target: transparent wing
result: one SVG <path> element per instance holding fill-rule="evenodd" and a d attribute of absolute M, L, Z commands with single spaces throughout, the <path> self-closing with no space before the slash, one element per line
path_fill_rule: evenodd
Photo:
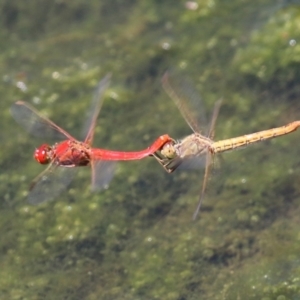
<path fill-rule="evenodd" d="M 100 81 L 95 90 L 92 102 L 88 111 L 87 116 L 88 116 L 86 121 L 83 127 L 82 135 L 82 139 L 84 139 L 86 143 L 91 144 L 93 140 L 96 122 L 103 103 L 103 95 L 109 84 L 111 76 L 112 75 L 108 74 Z"/>
<path fill-rule="evenodd" d="M 85 143 L 92 144 L 93 141 L 97 118 L 101 109 L 103 102 L 103 95 L 108 86 L 110 82 L 111 75 L 109 73 L 101 80 L 95 90 L 92 102 L 90 108 L 88 112 L 88 118 L 83 128 L 83 134 L 86 135 L 85 139 Z M 93 160 L 91 161 L 92 175 L 92 179 L 91 190 L 95 192 L 105 188 L 107 188 L 115 173 L 116 167 L 116 162 L 111 161 Z"/>
<path fill-rule="evenodd" d="M 66 189 L 71 182 L 76 173 L 79 168 L 69 167 L 61 167 L 51 164 L 46 170 L 36 177 L 31 186 L 30 191 L 28 197 L 28 203 L 35 205 L 48 201 L 55 199 L 58 195 Z"/>
<path fill-rule="evenodd" d="M 204 156 L 200 157 L 193 157 L 182 159 L 181 163 L 178 167 L 179 171 L 181 169 L 194 169 L 205 168 L 206 162 L 206 157 Z"/>
<path fill-rule="evenodd" d="M 202 185 L 201 192 L 200 192 L 198 204 L 195 211 L 193 215 L 193 220 L 195 220 L 200 211 L 201 206 L 204 198 L 204 194 L 205 194 L 207 184 L 210 171 L 211 165 L 212 154 L 209 152 L 207 152 L 206 159 L 205 171 Z"/>
<path fill-rule="evenodd" d="M 116 162 L 112 161 L 92 161 L 92 184 L 91 188 L 93 192 L 98 191 L 102 189 L 107 188 L 110 182 L 114 176 L 116 168 Z"/>
<path fill-rule="evenodd" d="M 66 139 L 74 140 L 74 138 L 64 130 L 51 121 L 47 118 L 43 116 L 36 110 L 31 106 L 29 104 L 22 101 L 18 101 L 11 106 L 10 110 L 11 114 L 15 121 L 33 135 L 38 137 L 45 138 L 45 137 L 58 140 Z"/>
<path fill-rule="evenodd" d="M 210 129 L 209 127 L 208 137 L 213 140 L 215 132 L 215 127 L 216 123 L 219 113 L 221 105 L 223 100 L 221 99 L 220 99 L 215 103 L 213 113 L 211 118 Z"/>
<path fill-rule="evenodd" d="M 206 132 L 206 124 L 207 126 L 205 115 L 200 97 L 196 90 L 192 86 L 185 78 L 182 78 L 173 71 L 168 71 L 163 75 L 162 81 L 163 87 L 169 96 L 174 102 L 180 111 L 182 115 L 190 127 L 194 132 L 201 133 Z"/>

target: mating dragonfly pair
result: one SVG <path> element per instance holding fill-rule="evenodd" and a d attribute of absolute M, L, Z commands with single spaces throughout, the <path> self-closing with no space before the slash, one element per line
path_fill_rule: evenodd
<path fill-rule="evenodd" d="M 96 122 L 99 113 L 103 102 L 103 94 L 109 84 L 110 76 L 106 76 L 97 86 L 90 109 L 90 117 L 85 124 L 85 138 L 83 142 L 77 140 L 64 130 L 45 117 L 39 114 L 35 109 L 25 102 L 19 101 L 12 105 L 11 112 L 14 119 L 29 132 L 38 137 L 48 137 L 53 139 L 64 140 L 53 145 L 44 144 L 35 150 L 34 157 L 40 164 L 48 164 L 47 168 L 34 179 L 30 187 L 28 199 L 31 204 L 37 204 L 54 199 L 70 184 L 79 166 L 91 166 L 92 174 L 92 190 L 98 190 L 108 185 L 113 176 L 115 167 L 115 161 L 139 160 L 150 156 L 156 159 L 169 174 L 174 171 L 181 165 L 199 165 L 199 161 L 205 167 L 204 178 L 197 208 L 193 216 L 194 220 L 197 216 L 203 200 L 212 160 L 214 154 L 230 150 L 250 144 L 290 133 L 296 130 L 300 125 L 300 121 L 296 121 L 284 126 L 225 140 L 214 142 L 213 140 L 215 123 L 220 109 L 221 101 L 217 101 L 214 109 L 209 130 L 206 136 L 202 135 L 200 130 L 201 126 L 197 116 L 200 112 L 198 99 L 187 84 L 183 85 L 167 73 L 162 78 L 163 87 L 176 104 L 184 118 L 194 133 L 181 140 L 175 140 L 166 134 L 159 137 L 146 149 L 134 152 L 128 152 L 114 151 L 92 147 Z"/>

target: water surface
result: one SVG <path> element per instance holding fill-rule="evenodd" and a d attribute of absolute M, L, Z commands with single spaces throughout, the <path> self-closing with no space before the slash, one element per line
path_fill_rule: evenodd
<path fill-rule="evenodd" d="M 19 99 L 27 101 L 75 136 L 79 136 L 93 90 L 99 79 L 109 72 L 113 75 L 98 122 L 95 145 L 104 148 L 123 150 L 137 150 L 145 148 L 160 135 L 166 133 L 177 139 L 191 133 L 177 109 L 161 88 L 160 79 L 165 70 L 172 67 L 188 76 L 201 96 L 208 115 L 217 99 L 224 98 L 216 129 L 216 139 L 223 139 L 283 125 L 299 118 L 300 9 L 297 3 L 278 1 L 190 1 L 113 1 L 44 1 L 42 7 L 38 1 L 25 2 L 5 1 L 1 6 L 0 55 L 2 80 L 1 89 L 1 171 L 0 189 L 2 197 L 0 209 L 0 293 L 1 299 L 204 299 L 300 299 L 299 226 L 299 132 L 223 155 L 214 171 L 199 219 L 193 223 L 192 218 L 201 184 L 203 170 L 177 172 L 169 176 L 151 157 L 142 161 L 120 163 L 117 174 L 106 191 L 96 194 L 89 192 L 90 169 L 82 169 L 68 190 L 55 201 L 32 207 L 25 201 L 29 183 L 45 167 L 36 165 L 32 158 L 33 149 L 45 141 L 30 136 L 14 122 L 9 113 L 10 104 Z"/>

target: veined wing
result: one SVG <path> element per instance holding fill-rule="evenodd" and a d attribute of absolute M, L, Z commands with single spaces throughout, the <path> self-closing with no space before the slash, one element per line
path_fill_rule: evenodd
<path fill-rule="evenodd" d="M 83 137 L 86 143 L 91 144 L 92 144 L 94 136 L 94 134 L 97 118 L 101 109 L 103 102 L 103 95 L 109 84 L 110 80 L 110 74 L 108 74 L 100 81 L 95 90 L 92 102 L 89 111 L 88 109 L 87 119 L 83 127 Z"/>
<path fill-rule="evenodd" d="M 92 183 L 91 188 L 93 192 L 94 192 L 107 188 L 110 182 L 114 176 L 116 168 L 116 162 L 114 161 L 101 161 L 103 160 L 97 161 L 93 160 L 91 163 L 92 171 Z"/>
<path fill-rule="evenodd" d="M 163 75 L 162 81 L 163 87 L 169 96 L 174 102 L 180 111 L 182 115 L 192 130 L 196 133 L 201 133 L 206 132 L 206 125 L 207 125 L 205 116 L 202 105 L 201 100 L 197 92 L 187 80 L 178 76 L 174 72 L 168 71 Z"/>
<path fill-rule="evenodd" d="M 61 167 L 51 164 L 47 169 L 36 177 L 33 181 L 29 192 L 28 199 L 28 203 L 35 205 L 48 201 L 55 199 L 59 195 L 66 189 L 71 182 L 74 176 L 79 168 L 71 167 Z"/>
<path fill-rule="evenodd" d="M 27 130 L 31 134 L 38 137 L 45 138 L 45 137 L 58 140 L 64 139 L 75 140 L 71 135 L 47 118 L 43 116 L 29 104 L 22 101 L 18 101 L 12 105 L 10 109 L 11 114 L 17 123 Z"/>

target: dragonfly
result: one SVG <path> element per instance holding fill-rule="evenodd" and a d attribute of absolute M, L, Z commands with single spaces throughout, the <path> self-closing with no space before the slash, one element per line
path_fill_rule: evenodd
<path fill-rule="evenodd" d="M 192 218 L 195 220 L 201 208 L 214 155 L 220 153 L 249 145 L 258 142 L 288 134 L 297 130 L 300 125 L 300 121 L 295 121 L 283 126 L 223 140 L 217 141 L 213 141 L 214 133 L 214 129 L 222 100 L 217 101 L 214 108 L 209 129 L 207 135 L 202 134 L 199 117 L 196 116 L 200 108 L 200 98 L 197 94 L 187 82 L 179 82 L 178 78 L 171 76 L 168 72 L 163 75 L 162 81 L 163 87 L 180 111 L 183 117 L 194 133 L 178 141 L 171 140 L 167 142 L 156 152 L 153 155 L 168 173 L 172 173 L 180 166 L 184 165 L 188 167 L 198 165 L 198 161 L 205 167 L 204 176 L 197 206 Z"/>
<path fill-rule="evenodd" d="M 58 196 L 71 182 L 78 168 L 74 167 L 87 166 L 91 166 L 92 174 L 92 190 L 97 191 L 107 186 L 114 174 L 115 166 L 115 161 L 139 160 L 144 158 L 150 156 L 166 143 L 172 140 L 168 135 L 163 135 L 158 138 L 147 148 L 141 151 L 131 152 L 114 151 L 92 147 L 97 118 L 103 102 L 103 94 L 108 86 L 111 77 L 108 75 L 101 80 L 96 89 L 94 95 L 89 112 L 89 117 L 86 122 L 84 128 L 85 139 L 82 142 L 76 139 L 63 129 L 41 114 L 29 104 L 22 101 L 18 101 L 11 106 L 11 113 L 16 122 L 18 123 L 30 133 L 38 137 L 62 140 L 51 146 L 47 144 L 43 144 L 34 151 L 34 157 L 37 162 L 49 166 L 31 182 L 28 197 L 29 204 L 37 204 L 51 200 Z"/>

